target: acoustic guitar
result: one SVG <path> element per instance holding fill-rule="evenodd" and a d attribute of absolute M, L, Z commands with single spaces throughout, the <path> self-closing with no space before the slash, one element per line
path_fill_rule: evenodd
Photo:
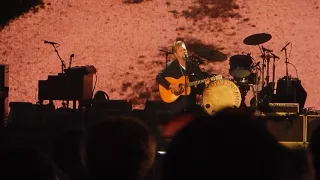
<path fill-rule="evenodd" d="M 189 95 L 191 92 L 191 87 L 194 86 L 204 83 L 208 78 L 211 81 L 220 80 L 224 78 L 220 75 L 218 75 L 216 76 L 210 77 L 202 80 L 192 81 L 194 82 L 189 82 L 189 78 L 186 76 L 181 76 L 181 77 L 177 79 L 170 77 L 165 77 L 166 80 L 171 84 L 179 84 L 180 86 L 184 86 L 184 91 L 179 94 L 176 94 L 171 90 L 166 89 L 166 88 L 159 84 L 159 90 L 160 96 L 163 101 L 167 103 L 171 103 L 175 101 L 182 95 Z"/>

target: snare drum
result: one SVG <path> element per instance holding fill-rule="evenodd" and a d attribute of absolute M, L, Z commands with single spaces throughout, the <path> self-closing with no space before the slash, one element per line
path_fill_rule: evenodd
<path fill-rule="evenodd" d="M 250 75 L 251 73 L 251 66 L 253 62 L 250 56 L 246 55 L 235 55 L 231 57 L 229 61 L 230 68 L 229 71 L 230 75 L 237 78 L 244 78 Z"/>
<path fill-rule="evenodd" d="M 241 95 L 240 91 L 238 87 L 234 82 L 227 79 L 223 79 L 221 80 L 217 80 L 210 83 L 208 87 L 204 90 L 202 97 L 202 105 L 205 111 L 210 115 L 212 115 L 216 112 L 228 107 L 240 107 L 242 98 Z"/>

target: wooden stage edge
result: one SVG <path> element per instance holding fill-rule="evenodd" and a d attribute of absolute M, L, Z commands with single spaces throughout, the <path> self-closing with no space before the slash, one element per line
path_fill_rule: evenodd
<path fill-rule="evenodd" d="M 309 142 L 289 142 L 279 141 L 279 145 L 280 144 L 288 148 L 293 149 L 307 149 L 309 144 Z"/>

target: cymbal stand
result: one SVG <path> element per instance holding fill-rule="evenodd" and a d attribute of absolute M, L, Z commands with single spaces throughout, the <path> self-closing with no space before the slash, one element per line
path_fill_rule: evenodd
<path fill-rule="evenodd" d="M 273 56 L 273 67 L 272 82 L 272 93 L 274 93 L 275 89 L 275 67 L 276 69 L 275 64 L 276 58 L 277 57 Z"/>
<path fill-rule="evenodd" d="M 255 84 L 250 85 L 251 87 L 252 92 L 255 100 L 254 107 L 256 110 L 258 107 L 258 96 L 260 81 L 260 77 L 259 79 L 258 73 L 262 74 L 261 73 L 262 71 L 261 72 L 260 62 L 256 63 L 252 66 L 252 68 L 254 73 L 256 73 L 255 82 Z M 253 59 L 252 56 L 251 58 Z"/>
<path fill-rule="evenodd" d="M 262 62 L 261 75 L 261 88 L 262 90 L 265 86 L 265 74 L 266 62 L 265 64 L 266 59 L 266 55 L 265 53 L 259 45 L 258 46 L 262 55 L 260 57 L 262 58 Z"/>
<path fill-rule="evenodd" d="M 270 71 L 270 56 L 267 51 L 266 58 L 266 63 L 267 61 L 266 69 L 267 71 L 265 79 L 266 81 L 266 85 L 268 85 L 270 80 L 270 75 L 269 77 Z"/>

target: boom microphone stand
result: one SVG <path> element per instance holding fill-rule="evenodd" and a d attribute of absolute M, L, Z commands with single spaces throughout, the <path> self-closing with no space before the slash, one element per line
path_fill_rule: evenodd
<path fill-rule="evenodd" d="M 273 68 L 272 83 L 272 91 L 274 94 L 275 88 L 275 68 L 276 70 L 275 63 L 276 59 L 281 59 L 279 57 L 272 53 L 271 53 L 273 60 Z"/>
<path fill-rule="evenodd" d="M 64 69 L 66 68 L 66 65 L 64 61 L 61 57 L 58 51 L 56 46 L 54 45 L 56 44 L 52 44 L 52 45 L 55 50 L 55 51 L 57 54 L 61 62 L 61 72 L 64 73 Z"/>
<path fill-rule="evenodd" d="M 285 58 L 286 72 L 286 91 L 288 94 L 289 90 L 289 79 L 288 68 L 289 60 L 287 54 L 287 48 L 286 48 L 290 43 L 290 42 L 280 51 L 283 51 L 284 49 L 285 53 Z"/>
<path fill-rule="evenodd" d="M 168 60 L 168 55 L 173 53 L 165 50 L 159 49 L 159 51 L 166 53 L 165 64 L 165 66 L 167 66 Z"/>
<path fill-rule="evenodd" d="M 61 74 L 64 74 L 64 70 L 66 67 L 66 65 L 64 61 L 61 57 L 57 49 L 57 48 L 58 47 L 60 46 L 58 43 L 47 41 L 45 39 L 44 43 L 47 44 L 51 44 L 55 50 L 55 51 L 59 58 L 61 62 Z M 66 103 L 62 102 L 63 107 L 65 108 L 67 105 Z M 54 105 L 53 104 L 52 100 L 51 102 L 48 103 L 50 104 Z M 56 47 L 55 45 L 59 45 Z"/>

